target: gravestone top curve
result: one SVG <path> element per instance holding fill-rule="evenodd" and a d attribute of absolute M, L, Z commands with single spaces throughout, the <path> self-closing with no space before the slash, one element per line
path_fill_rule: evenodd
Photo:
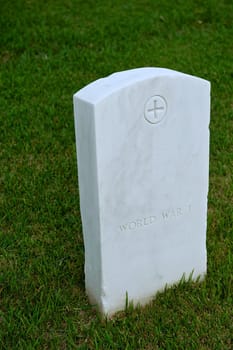
<path fill-rule="evenodd" d="M 195 76 L 193 76 L 173 70 L 164 68 L 154 67 L 146 67 L 142 68 L 137 68 L 125 71 L 121 71 L 110 75 L 104 78 L 101 78 L 89 84 L 83 88 L 78 91 L 74 96 L 89 102 L 90 103 L 95 104 L 102 100 L 116 91 L 120 88 L 127 87 L 136 83 L 150 79 L 161 77 L 182 77 L 188 79 L 195 79 L 204 82 L 209 85 L 209 81 Z"/>

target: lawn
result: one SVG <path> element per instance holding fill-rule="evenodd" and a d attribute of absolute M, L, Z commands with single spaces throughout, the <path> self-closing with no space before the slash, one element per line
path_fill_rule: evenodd
<path fill-rule="evenodd" d="M 1 157 L 0 192 L 0 348 L 5 350 L 56 349 L 147 349 L 178 349 L 221 350 L 233 348 L 233 136 L 233 2 L 228 0 L 191 1 L 179 0 L 173 3 L 168 0 L 115 0 L 45 0 L 0 0 L 0 153 Z M 84 277 L 84 250 L 79 205 L 72 97 L 75 92 L 90 82 L 114 72 L 144 66 L 165 67 L 201 77 L 210 81 L 212 85 L 210 164 L 210 180 L 207 241 L 208 261 L 208 272 L 204 283 L 182 282 L 158 295 L 151 304 L 143 308 L 129 306 L 110 320 L 103 319 L 88 302 L 85 292 Z"/>

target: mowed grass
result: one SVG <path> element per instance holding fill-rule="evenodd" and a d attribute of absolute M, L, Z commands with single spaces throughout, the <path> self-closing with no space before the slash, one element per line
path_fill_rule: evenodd
<path fill-rule="evenodd" d="M 199 1 L 139 0 L 130 1 L 90 0 L 82 1 L 76 0 L 16 0 L 6 1 L 0 0 L 0 128 L 1 154 L 0 193 L 0 349 L 54 349 L 181 349 L 220 350 L 233 349 L 233 183 L 232 179 L 233 159 L 233 2 L 220 0 Z M 208 256 L 208 275 L 203 283 L 184 282 L 158 295 L 151 304 L 143 308 L 127 306 L 125 311 L 117 314 L 112 320 L 102 319 L 89 303 L 85 294 L 84 277 L 84 250 L 79 206 L 72 98 L 73 93 L 90 82 L 113 72 L 144 66 L 166 67 L 202 77 L 212 82 L 210 181 L 207 242 Z"/>

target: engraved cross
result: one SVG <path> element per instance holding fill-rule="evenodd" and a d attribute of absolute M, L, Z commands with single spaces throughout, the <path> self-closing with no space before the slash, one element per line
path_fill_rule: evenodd
<path fill-rule="evenodd" d="M 156 99 L 152 102 L 154 102 L 154 108 L 148 109 L 148 112 L 154 112 L 154 118 L 156 119 L 158 118 L 158 114 L 157 111 L 159 111 L 164 110 L 164 106 L 159 106 L 157 105 L 157 101 Z"/>

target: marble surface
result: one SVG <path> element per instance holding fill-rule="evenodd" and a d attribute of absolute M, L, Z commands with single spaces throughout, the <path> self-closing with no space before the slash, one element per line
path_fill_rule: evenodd
<path fill-rule="evenodd" d="M 203 79 L 163 68 L 140 68 L 113 74 L 90 84 L 74 94 L 75 127 L 77 151 L 80 203 L 85 249 L 85 276 L 86 290 L 91 302 L 97 305 L 102 313 L 110 315 L 119 310 L 124 309 L 126 297 L 135 304 L 144 304 L 167 285 L 171 285 L 179 281 L 184 274 L 188 278 L 191 273 L 194 280 L 197 276 L 205 277 L 207 264 L 206 241 L 208 180 L 209 161 L 210 83 Z"/>

